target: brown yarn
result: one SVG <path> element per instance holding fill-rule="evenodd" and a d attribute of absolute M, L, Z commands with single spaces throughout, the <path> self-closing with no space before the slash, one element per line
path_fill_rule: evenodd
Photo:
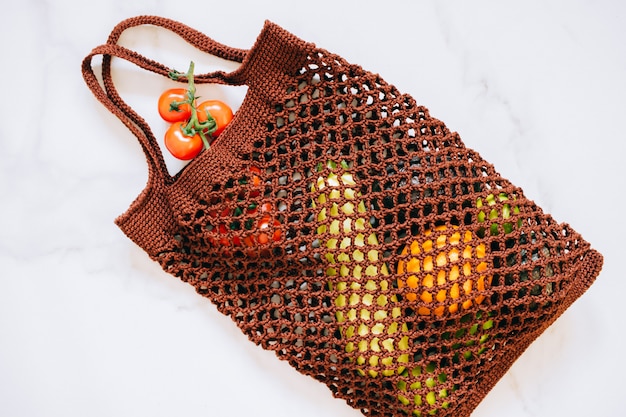
<path fill-rule="evenodd" d="M 369 416 L 468 416 L 523 351 L 590 286 L 601 269 L 602 258 L 570 225 L 557 223 L 489 164 L 422 106 L 379 77 L 268 22 L 250 51 L 230 48 L 178 22 L 150 15 L 124 20 L 112 32 L 107 43 L 94 49 L 83 61 L 83 76 L 92 91 L 138 138 L 148 160 L 149 176 L 147 187 L 115 223 L 168 272 L 191 285 L 232 319 L 252 341 L 274 352 L 298 370 L 326 384 L 334 394 Z M 233 121 L 212 146 L 172 178 L 168 173 L 157 141 L 145 121 L 121 100 L 110 73 L 112 56 L 125 59 L 149 71 L 167 76 L 169 68 L 116 44 L 122 32 L 137 25 L 155 25 L 174 31 L 202 51 L 243 64 L 234 73 L 216 72 L 196 76 L 195 82 L 249 86 L 247 95 Z M 101 85 L 93 71 L 92 58 L 103 54 Z"/>

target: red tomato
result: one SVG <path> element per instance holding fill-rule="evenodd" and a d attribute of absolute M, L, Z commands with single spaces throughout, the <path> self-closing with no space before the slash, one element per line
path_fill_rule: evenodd
<path fill-rule="evenodd" d="M 265 215 L 260 221 L 257 226 L 260 232 L 256 237 L 258 244 L 267 244 L 271 240 L 275 242 L 280 241 L 281 237 L 280 223 L 278 220 L 274 219 L 269 215 Z M 255 237 L 254 235 L 251 237 L 252 241 Z"/>
<path fill-rule="evenodd" d="M 190 160 L 196 157 L 204 148 L 204 144 L 199 134 L 188 136 L 182 130 L 185 124 L 182 122 L 177 122 L 172 124 L 166 132 L 164 140 L 166 147 L 172 155 L 178 159 L 185 160 Z"/>
<path fill-rule="evenodd" d="M 221 210 L 210 210 L 209 215 L 217 222 L 212 232 L 216 234 L 209 238 L 210 243 L 215 246 L 242 248 L 249 257 L 265 256 L 269 255 L 268 249 L 263 249 L 259 252 L 257 247 L 272 242 L 277 242 L 282 239 L 281 222 L 272 215 L 274 209 L 272 203 L 257 203 L 255 198 L 261 195 L 259 189 L 262 183 L 260 176 L 262 171 L 256 167 L 250 167 L 251 176 L 242 180 L 252 186 L 247 193 L 243 192 L 238 195 L 229 194 L 224 197 L 227 202 L 237 198 L 237 209 L 225 208 Z M 231 237 L 227 236 L 232 228 L 236 235 Z M 230 250 L 222 253 L 226 256 L 231 256 Z"/>
<path fill-rule="evenodd" d="M 249 194 L 251 198 L 255 198 L 259 196 L 261 194 L 259 189 L 261 185 L 261 178 L 260 180 L 261 171 L 258 167 L 254 166 L 251 166 L 249 170 L 254 174 L 251 179 L 251 182 L 254 188 L 255 189 L 251 190 Z"/>
<path fill-rule="evenodd" d="M 271 241 L 280 241 L 281 237 L 280 222 L 269 214 L 264 214 L 262 218 L 254 223 L 251 229 L 243 232 L 245 236 L 241 239 L 235 235 L 231 243 L 226 237 L 229 231 L 229 226 L 225 223 L 218 223 L 214 230 L 219 235 L 218 239 L 212 238 L 210 242 L 214 244 L 218 243 L 224 246 L 242 246 L 242 242 L 246 246 L 252 247 L 258 244 L 265 244 Z M 266 203 L 261 206 L 261 213 L 267 213 L 271 208 L 271 203 Z M 226 219 L 232 215 L 229 210 L 225 209 L 219 217 Z M 257 208 L 248 209 L 248 214 L 256 214 Z M 210 213 L 212 217 L 217 218 L 217 213 L 214 211 Z"/>
<path fill-rule="evenodd" d="M 190 104 L 186 103 L 179 105 L 175 105 L 176 102 L 180 103 L 185 101 L 188 99 L 187 90 L 182 88 L 168 89 L 159 97 L 158 104 L 158 110 L 161 117 L 166 121 L 172 123 L 182 121 L 187 121 L 191 116 L 191 108 Z"/>
<path fill-rule="evenodd" d="M 230 122 L 233 118 L 233 113 L 231 108 L 226 104 L 218 100 L 208 100 L 201 103 L 197 107 L 197 118 L 200 123 L 208 121 L 207 112 L 213 117 L 217 125 L 217 129 L 212 134 L 212 138 L 217 138 Z"/>
<path fill-rule="evenodd" d="M 270 203 L 263 203 L 260 207 L 262 212 L 268 212 L 272 210 L 272 204 Z M 248 212 L 252 214 L 256 212 L 257 208 L 257 207 L 253 208 L 249 208 L 248 211 Z"/>

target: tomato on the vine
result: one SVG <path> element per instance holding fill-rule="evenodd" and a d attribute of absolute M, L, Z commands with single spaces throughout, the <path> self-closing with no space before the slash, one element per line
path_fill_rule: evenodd
<path fill-rule="evenodd" d="M 209 242 L 215 247 L 226 247 L 241 251 L 250 257 L 265 256 L 269 255 L 269 248 L 259 248 L 271 242 L 279 242 L 282 238 L 281 223 L 274 213 L 275 209 L 270 202 L 257 202 L 261 194 L 261 170 L 255 166 L 248 168 L 251 174 L 240 179 L 238 184 L 249 184 L 250 188 L 237 194 L 233 193 L 226 194 L 224 198 L 225 202 L 237 202 L 235 207 L 228 207 L 209 211 L 212 221 L 212 234 L 209 238 Z M 226 256 L 232 256 L 231 249 L 225 249 L 222 253 Z M 219 199 L 214 202 L 219 205 Z"/>
<path fill-rule="evenodd" d="M 265 214 L 260 220 L 256 226 L 259 232 L 251 234 L 243 239 L 245 244 L 249 246 L 253 246 L 256 244 L 263 245 L 269 243 L 270 240 L 276 242 L 280 241 L 281 237 L 280 223 L 277 219 L 273 219 L 271 215 Z"/>
<path fill-rule="evenodd" d="M 173 89 L 169 89 L 162 93 L 158 101 L 158 110 L 160 115 L 165 121 L 173 123 L 187 121 L 191 116 L 191 106 L 188 102 L 188 93 L 187 89 L 179 88 L 175 88 Z"/>
<path fill-rule="evenodd" d="M 223 102 L 218 100 L 208 100 L 201 103 L 197 107 L 197 117 L 199 122 L 203 123 L 208 120 L 207 111 L 216 122 L 216 130 L 211 134 L 213 138 L 217 138 L 230 122 L 233 118 L 233 113 L 231 108 Z"/>
<path fill-rule="evenodd" d="M 204 149 L 209 149 L 211 145 L 211 139 L 218 137 L 234 117 L 232 109 L 226 104 L 218 100 L 207 100 L 198 105 L 196 103 L 197 96 L 193 73 L 195 65 L 191 60 L 188 71 L 184 73 L 170 71 L 168 75 L 174 80 L 178 80 L 182 75 L 187 79 L 188 89 L 178 88 L 168 89 L 161 94 L 158 101 L 158 110 L 160 115 L 165 121 L 173 123 L 165 134 L 165 145 L 175 158 L 186 160 L 191 160 Z"/>
<path fill-rule="evenodd" d="M 177 122 L 172 124 L 166 132 L 164 140 L 166 147 L 173 156 L 182 160 L 190 160 L 196 157 L 204 148 L 204 144 L 200 135 L 196 133 L 192 136 L 186 135 L 184 131 L 185 123 L 181 122 Z"/>
<path fill-rule="evenodd" d="M 261 193 L 259 189 L 261 184 L 261 180 L 260 175 L 261 175 L 261 171 L 258 167 L 254 166 L 252 166 L 248 169 L 254 174 L 250 180 L 253 187 L 251 191 L 250 189 L 249 196 L 251 198 L 255 198 L 259 197 Z"/>
<path fill-rule="evenodd" d="M 248 215 L 255 214 L 259 208 L 263 214 L 261 218 L 253 221 L 249 220 L 243 225 L 233 220 L 231 209 L 225 209 L 220 213 L 212 212 L 211 214 L 219 223 L 214 226 L 214 231 L 215 235 L 209 238 L 209 242 L 216 247 L 220 246 L 227 247 L 253 249 L 258 246 L 267 244 L 271 241 L 276 242 L 280 241 L 282 237 L 281 227 L 281 222 L 268 212 L 271 208 L 271 204 L 267 203 L 259 207 L 249 208 L 246 211 Z M 228 237 L 230 230 L 241 230 L 242 237 L 235 235 Z M 250 256 L 254 255 L 253 251 L 246 250 L 245 252 Z M 219 222 L 220 217 L 224 219 L 224 222 Z"/>

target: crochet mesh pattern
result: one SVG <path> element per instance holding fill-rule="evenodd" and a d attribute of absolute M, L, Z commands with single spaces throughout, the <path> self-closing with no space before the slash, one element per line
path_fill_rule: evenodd
<path fill-rule="evenodd" d="M 230 317 L 250 339 L 290 363 L 295 369 L 326 384 L 334 395 L 370 416 L 468 416 L 520 354 L 590 286 L 601 269 L 602 257 L 568 224 L 559 224 L 507 180 L 426 109 L 375 74 L 300 39 L 268 21 L 250 52 L 226 47 L 177 22 L 155 17 L 139 17 L 120 23 L 104 46 L 95 49 L 82 65 L 85 79 L 98 98 L 133 130 L 144 147 L 151 172 L 146 190 L 117 221 L 122 230 L 168 272 L 188 283 Z M 153 24 L 175 31 L 202 50 L 243 63 L 240 69 L 230 74 L 216 73 L 197 76 L 195 81 L 248 85 L 248 95 L 231 124 L 213 145 L 174 177 L 168 176 L 150 128 L 118 97 L 110 77 L 110 56 L 125 58 L 150 71 L 166 74 L 167 68 L 115 45 L 122 31 L 141 24 Z M 103 62 L 104 88 L 97 82 L 91 67 L 91 57 L 101 54 L 107 57 Z"/>

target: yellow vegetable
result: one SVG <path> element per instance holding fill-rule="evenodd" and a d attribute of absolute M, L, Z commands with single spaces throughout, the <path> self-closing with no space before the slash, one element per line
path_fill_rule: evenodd
<path fill-rule="evenodd" d="M 400 299 L 420 304 L 415 310 L 418 314 L 439 316 L 462 312 L 461 329 L 447 330 L 440 336 L 452 350 L 451 360 L 455 363 L 474 360 L 474 356 L 494 347 L 489 334 L 494 325 L 491 315 L 475 308 L 485 301 L 485 292 L 491 284 L 492 278 L 487 272 L 487 248 L 481 238 L 469 231 L 462 233 L 458 227 L 439 226 L 425 232 L 403 249 L 394 278 L 383 259 L 378 237 L 370 223 L 370 213 L 348 164 L 329 161 L 317 167 L 319 174 L 310 187 L 316 223 L 316 240 L 313 246 L 320 250 L 329 287 L 336 294 L 334 300 L 335 314 L 345 351 L 354 363 L 356 372 L 371 378 L 387 378 L 395 387 L 397 400 L 407 415 L 419 416 L 433 414 L 452 406 L 457 385 L 448 380 L 447 370 L 437 363 L 414 357 L 416 341 L 409 337 L 409 330 Z M 485 231 L 490 229 L 488 220 L 493 220 L 488 213 L 478 221 Z M 506 234 L 512 230 L 512 223 L 508 220 L 513 210 L 509 208 L 504 218 L 511 225 L 503 228 Z M 480 207 L 492 205 L 493 197 L 477 203 Z"/>
<path fill-rule="evenodd" d="M 433 314 L 440 316 L 445 313 L 446 308 L 443 304 L 448 298 L 455 301 L 474 292 L 479 293 L 472 299 L 466 299 L 462 302 L 453 302 L 447 308 L 450 313 L 456 313 L 460 306 L 464 309 L 469 309 L 472 305 L 483 303 L 484 295 L 480 294 L 491 284 L 491 277 L 483 274 L 487 269 L 486 261 L 475 262 L 486 257 L 486 248 L 484 243 L 479 241 L 469 230 L 461 234 L 456 227 L 449 229 L 444 225 L 435 227 L 435 234 L 427 229 L 423 235 L 423 239 L 414 241 L 403 249 L 398 266 L 398 288 L 407 287 L 416 291 L 407 292 L 405 296 L 408 301 L 415 301 L 419 298 L 426 305 L 418 308 L 418 314 L 425 315 Z"/>
<path fill-rule="evenodd" d="M 399 321 L 388 321 L 389 317 L 399 319 L 402 313 L 397 303 L 397 296 L 391 292 L 388 266 L 381 259 L 378 238 L 371 227 L 366 207 L 347 164 L 330 161 L 324 166 L 317 167 L 319 172 L 328 167 L 330 173 L 319 176 L 310 189 L 314 195 L 313 206 L 316 210 L 317 232 L 327 265 L 325 272 L 329 280 L 329 286 L 340 294 L 335 298 L 336 316 L 342 337 L 345 341 L 345 351 L 351 354 L 359 372 L 376 378 L 379 374 L 390 376 L 403 371 L 409 360 L 407 326 Z"/>

